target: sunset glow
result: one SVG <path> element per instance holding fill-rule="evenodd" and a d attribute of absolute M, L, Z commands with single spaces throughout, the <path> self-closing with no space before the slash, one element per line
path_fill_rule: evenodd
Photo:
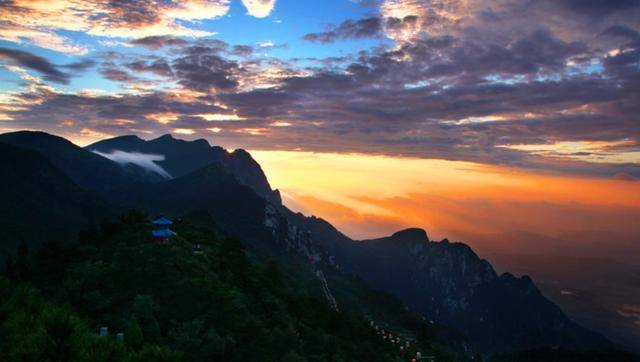
<path fill-rule="evenodd" d="M 609 245 L 613 253 L 620 253 L 627 243 L 638 239 L 640 228 L 640 183 L 626 180 L 571 177 L 463 162 L 354 154 L 345 155 L 320 153 L 272 151 L 252 151 L 253 155 L 262 165 L 272 184 L 283 192 L 285 203 L 297 210 L 325 218 L 354 238 L 371 238 L 391 233 L 405 227 L 416 226 L 424 227 L 434 239 L 448 238 L 464 241 L 481 250 L 498 251 L 533 250 L 537 252 L 575 253 L 576 235 L 581 240 L 585 251 L 598 246 Z M 620 236 L 620 245 L 611 245 L 611 240 L 602 239 L 603 232 L 608 230 L 610 234 Z M 544 238 L 558 239 L 566 244 L 550 245 Z M 541 240 L 534 240 L 537 234 Z"/>

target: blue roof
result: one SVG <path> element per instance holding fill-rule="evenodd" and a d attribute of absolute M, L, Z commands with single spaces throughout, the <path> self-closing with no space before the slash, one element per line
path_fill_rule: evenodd
<path fill-rule="evenodd" d="M 152 235 L 155 237 L 170 237 L 176 235 L 176 233 L 171 230 L 167 229 L 163 229 L 159 230 L 154 230 L 152 231 Z"/>
<path fill-rule="evenodd" d="M 170 220 L 164 217 L 160 217 L 153 221 L 153 224 L 158 225 L 170 225 L 174 223 Z"/>

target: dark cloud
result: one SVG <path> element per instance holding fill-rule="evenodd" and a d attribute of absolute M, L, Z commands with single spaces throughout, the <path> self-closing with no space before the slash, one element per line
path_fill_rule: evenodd
<path fill-rule="evenodd" d="M 387 19 L 386 26 L 390 31 L 396 31 L 394 32 L 403 31 L 407 29 L 415 27 L 419 21 L 419 17 L 416 15 L 409 15 L 403 18 L 399 18 L 391 17 Z"/>
<path fill-rule="evenodd" d="M 253 47 L 252 46 L 244 45 L 235 45 L 237 46 L 233 46 L 232 53 L 231 51 L 232 54 L 244 57 L 248 57 L 252 55 L 254 51 Z"/>
<path fill-rule="evenodd" d="M 335 42 L 339 40 L 369 38 L 379 36 L 382 29 L 382 20 L 376 16 L 357 20 L 346 20 L 337 26 L 331 28 L 325 32 L 305 34 L 304 39 L 310 42 L 327 44 Z"/>
<path fill-rule="evenodd" d="M 124 65 L 131 70 L 138 73 L 146 72 L 165 77 L 169 77 L 173 76 L 173 72 L 171 67 L 168 62 L 164 59 L 159 59 L 147 62 L 142 60 L 131 62 Z"/>
<path fill-rule="evenodd" d="M 134 39 L 128 43 L 130 44 L 144 47 L 149 49 L 156 50 L 166 47 L 183 46 L 187 44 L 187 41 L 181 38 L 170 36 L 151 36 L 142 38 L 138 39 Z"/>
<path fill-rule="evenodd" d="M 100 74 L 106 79 L 118 82 L 127 83 L 137 82 L 140 79 L 126 71 L 119 69 L 111 67 L 105 67 L 100 70 Z"/>
<path fill-rule="evenodd" d="M 600 35 L 602 36 L 606 36 L 619 37 L 626 38 L 630 40 L 636 40 L 640 38 L 640 33 L 637 31 L 625 26 L 616 25 L 609 27 L 603 31 Z"/>
<path fill-rule="evenodd" d="M 225 52 L 227 52 L 229 48 L 229 44 L 223 41 L 215 39 L 201 39 L 196 41 L 195 41 L 180 49 L 179 52 L 186 55 L 195 55 L 193 56 L 208 54 L 219 54 Z"/>
<path fill-rule="evenodd" d="M 161 19 L 164 7 L 159 5 L 156 1 L 150 0 L 124 1 L 111 0 L 100 2 L 100 6 L 103 11 L 93 15 L 93 21 L 100 23 L 106 27 L 112 27 L 116 28 L 123 27 L 135 29 L 140 27 L 159 23 Z"/>
<path fill-rule="evenodd" d="M 170 113 L 193 117 L 198 120 L 200 125 L 194 128 L 210 127 L 210 123 L 195 115 L 211 113 L 222 113 L 228 111 L 204 101 L 185 100 L 172 95 L 160 92 L 140 94 L 130 94 L 125 97 L 117 96 L 105 96 L 59 93 L 44 90 L 37 93 L 24 93 L 19 96 L 26 102 L 35 103 L 27 110 L 16 110 L 14 115 L 20 118 L 26 128 L 43 128 L 47 125 L 51 126 L 50 130 L 60 131 L 59 125 L 66 120 L 74 120 L 73 127 L 67 130 L 70 134 L 79 134 L 82 129 L 87 128 L 110 134 L 118 134 L 146 132 L 154 132 L 160 134 L 170 132 L 173 125 L 163 125 L 149 115 L 164 113 Z"/>
<path fill-rule="evenodd" d="M 640 7 L 640 0 L 558 0 L 546 0 L 548 1 L 552 1 L 557 4 L 568 9 L 579 13 L 586 14 L 593 17 L 599 17 L 608 15 L 614 13 Z"/>
<path fill-rule="evenodd" d="M 219 55 L 211 54 L 211 50 L 204 47 L 192 48 L 189 55 L 175 59 L 172 64 L 178 83 L 187 88 L 200 91 L 230 91 L 238 86 L 238 82 L 235 78 L 234 74 L 240 70 L 237 63 L 226 59 Z"/>
<path fill-rule="evenodd" d="M 64 65 L 64 67 L 75 71 L 84 71 L 93 67 L 96 65 L 96 61 L 92 59 L 87 59 L 82 60 Z"/>
<path fill-rule="evenodd" d="M 36 71 L 42 75 L 46 80 L 58 83 L 67 84 L 69 83 L 70 75 L 59 70 L 58 66 L 53 64 L 44 58 L 28 52 L 24 51 L 0 47 L 0 59 L 12 62 L 20 66 Z"/>

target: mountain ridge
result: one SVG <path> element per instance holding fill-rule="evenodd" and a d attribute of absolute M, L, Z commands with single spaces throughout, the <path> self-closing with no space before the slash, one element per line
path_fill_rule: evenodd
<path fill-rule="evenodd" d="M 65 238 L 74 235 L 78 228 L 99 222 L 104 218 L 115 215 L 115 208 L 108 204 L 92 193 L 83 189 L 55 167 L 46 157 L 35 151 L 0 142 L 0 165 L 9 171 L 0 180 L 0 241 L 0 253 L 11 254 L 17 247 L 19 242 L 31 240 L 37 244 L 53 239 Z"/>
<path fill-rule="evenodd" d="M 198 209 L 205 209 L 212 213 L 217 225 L 231 233 L 238 233 L 257 249 L 269 249 L 277 245 L 288 251 L 295 251 L 312 262 L 318 260 L 323 264 L 360 278 L 376 289 L 396 295 L 413 311 L 434 323 L 449 325 L 466 333 L 477 348 L 488 354 L 544 347 L 562 347 L 581 350 L 612 348 L 611 343 L 595 333 L 585 330 L 569 320 L 560 309 L 544 297 L 529 278 L 518 278 L 506 273 L 498 276 L 488 262 L 480 259 L 467 244 L 430 241 L 425 230 L 414 228 L 401 230 L 388 237 L 359 241 L 351 240 L 325 220 L 293 212 L 281 203 L 259 165 L 246 151 L 228 152 L 221 148 L 199 142 L 178 140 L 164 136 L 148 142 L 137 137 L 126 136 L 96 143 L 84 149 L 73 147 L 73 152 L 85 154 L 96 150 L 108 152 L 113 150 L 147 152 L 163 151 L 166 168 L 185 173 L 179 177 L 160 182 L 143 180 L 141 188 L 134 174 L 121 170 L 112 172 L 123 175 L 130 183 L 128 205 L 138 205 L 155 212 L 160 211 L 176 216 Z M 94 155 L 93 159 L 102 164 L 109 163 L 108 170 L 122 167 L 109 159 Z M 43 152 L 47 158 L 59 159 L 59 154 Z M 73 166 L 68 162 L 59 162 L 64 169 Z M 0 142 L 8 138 L 18 143 L 14 138 L 0 135 Z M 196 159 L 183 159 L 188 153 Z M 43 147 L 26 142 L 28 147 Z M 102 193 L 105 198 L 114 197 L 108 193 Z"/>
<path fill-rule="evenodd" d="M 250 155 L 246 150 L 239 149 L 229 152 L 220 146 L 212 146 L 204 139 L 189 141 L 177 139 L 168 133 L 155 139 L 145 140 L 136 136 L 122 136 L 97 142 L 84 147 L 91 151 L 96 151 L 107 153 L 115 151 L 136 152 L 161 155 L 165 159 L 155 162 L 175 178 L 183 176 L 212 163 L 217 163 L 222 165 L 242 183 L 250 187 L 260 195 L 273 202 L 280 203 L 280 196 L 278 190 L 272 190 L 260 166 Z"/>

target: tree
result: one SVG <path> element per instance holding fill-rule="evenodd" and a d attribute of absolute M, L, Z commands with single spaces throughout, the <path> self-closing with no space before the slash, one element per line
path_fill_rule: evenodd
<path fill-rule="evenodd" d="M 174 362 L 182 360 L 182 356 L 180 353 L 172 351 L 167 348 L 158 346 L 146 346 L 137 353 L 132 354 L 124 361 L 129 362 Z"/>
<path fill-rule="evenodd" d="M 127 346 L 135 350 L 140 349 L 143 344 L 144 340 L 143 333 L 135 315 L 132 315 L 129 321 L 126 332 L 125 339 Z"/>
<path fill-rule="evenodd" d="M 273 287 L 281 287 L 283 284 L 283 275 L 279 265 L 276 260 L 271 259 L 267 261 L 265 268 L 265 274 L 268 279 Z"/>
<path fill-rule="evenodd" d="M 160 342 L 161 333 L 159 325 L 155 317 L 155 314 L 159 308 L 151 295 L 137 295 L 134 300 L 132 310 L 133 315 L 138 319 L 145 342 L 156 343 Z"/>
<path fill-rule="evenodd" d="M 81 330 L 83 327 L 78 319 L 72 316 L 68 310 L 58 307 L 48 307 L 43 312 L 41 316 L 41 330 L 43 341 L 43 359 L 51 361 L 72 361 L 77 359 L 81 348 Z"/>
<path fill-rule="evenodd" d="M 284 356 L 283 361 L 284 362 L 305 362 L 308 360 L 297 353 L 294 351 L 290 351 Z"/>
<path fill-rule="evenodd" d="M 85 344 L 86 348 L 85 348 L 82 356 L 84 361 L 107 362 L 122 362 L 127 354 L 124 344 L 117 341 L 112 338 L 106 337 L 101 337 L 94 335 L 89 335 L 86 337 L 87 341 Z"/>

